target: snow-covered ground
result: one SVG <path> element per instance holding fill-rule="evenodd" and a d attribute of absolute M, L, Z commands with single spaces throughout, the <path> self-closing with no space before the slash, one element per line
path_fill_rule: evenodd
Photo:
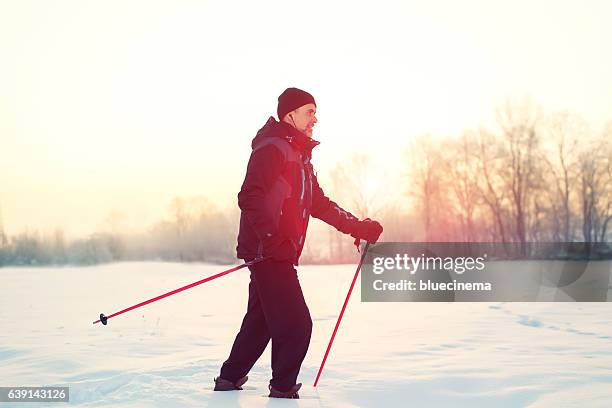
<path fill-rule="evenodd" d="M 109 320 L 108 326 L 92 325 L 101 311 L 107 314 L 225 269 L 212 264 L 120 263 L 86 268 L 0 268 L 0 386 L 69 386 L 71 405 L 92 406 L 198 406 L 406 407 L 608 407 L 612 406 L 612 304 L 603 303 L 361 303 L 357 284 L 317 389 L 311 387 L 354 271 L 355 265 L 299 267 L 300 278 L 314 321 L 313 338 L 298 381 L 304 382 L 300 400 L 271 400 L 265 397 L 269 378 L 270 347 L 251 372 L 245 390 L 238 392 L 212 393 L 212 381 L 229 350 L 246 308 L 248 272 L 243 270 Z"/>

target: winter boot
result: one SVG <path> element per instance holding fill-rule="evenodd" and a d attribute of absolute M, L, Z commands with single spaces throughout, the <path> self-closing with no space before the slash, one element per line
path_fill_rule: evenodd
<path fill-rule="evenodd" d="M 237 380 L 235 384 L 228 380 L 218 377 L 214 378 L 215 384 L 214 391 L 223 391 L 242 390 L 242 385 L 248 380 L 248 376 L 245 376 Z"/>
<path fill-rule="evenodd" d="M 269 384 L 269 388 L 270 392 L 269 397 L 274 398 L 280 398 L 299 399 L 298 389 L 299 390 L 303 384 L 299 383 L 295 385 L 288 391 L 284 392 L 277 390 Z"/>

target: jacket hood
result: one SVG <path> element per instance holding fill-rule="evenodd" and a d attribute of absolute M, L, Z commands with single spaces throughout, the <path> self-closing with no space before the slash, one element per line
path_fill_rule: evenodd
<path fill-rule="evenodd" d="M 278 137 L 286 140 L 296 149 L 310 155 L 313 148 L 321 143 L 309 137 L 292 126 L 286 123 L 277 121 L 272 115 L 257 133 L 253 139 L 251 145 L 253 150 L 263 142 L 265 138 L 272 137 Z"/>

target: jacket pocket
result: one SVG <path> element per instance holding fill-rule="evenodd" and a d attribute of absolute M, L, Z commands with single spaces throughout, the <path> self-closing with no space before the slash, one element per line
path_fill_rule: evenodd
<path fill-rule="evenodd" d="M 278 231 L 282 211 L 285 200 L 291 195 L 291 186 L 281 175 L 276 182 L 266 198 L 266 205 L 268 213 L 272 220 L 274 228 Z"/>

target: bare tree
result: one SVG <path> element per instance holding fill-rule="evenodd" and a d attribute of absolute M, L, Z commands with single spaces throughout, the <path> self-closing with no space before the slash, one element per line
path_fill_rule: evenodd
<path fill-rule="evenodd" d="M 509 240 L 506 222 L 507 217 L 505 207 L 508 200 L 507 193 L 504 189 L 504 185 L 501 175 L 503 164 L 503 159 L 505 155 L 503 147 L 492 134 L 484 130 L 480 130 L 478 134 L 478 146 L 477 151 L 482 182 L 478 184 L 481 196 L 484 202 L 489 209 L 493 219 L 493 227 L 492 241 L 496 242 L 499 241 L 505 245 Z"/>
<path fill-rule="evenodd" d="M 337 162 L 331 172 L 331 176 L 334 190 L 334 196 L 339 196 L 342 200 L 342 205 L 346 205 L 353 212 L 361 218 L 366 217 L 376 217 L 382 209 L 384 205 L 383 192 L 384 184 L 381 175 L 376 173 L 370 156 L 363 153 L 355 153 L 347 159 Z"/>
<path fill-rule="evenodd" d="M 467 242 L 473 242 L 477 240 L 477 232 L 475 228 L 475 219 L 474 219 L 481 196 L 478 187 L 478 179 L 479 171 L 477 158 L 477 142 L 475 136 L 470 133 L 465 133 L 448 145 L 448 150 L 452 158 L 447 161 L 448 177 L 448 182 L 452 187 L 452 194 L 455 199 L 456 205 L 455 209 L 461 224 L 460 232 L 462 241 Z"/>
<path fill-rule="evenodd" d="M 498 122 L 502 130 L 502 136 L 509 156 L 503 172 L 506 183 L 506 187 L 510 193 L 510 198 L 513 220 L 513 231 L 515 238 L 520 244 L 520 251 L 522 255 L 526 254 L 526 243 L 528 239 L 528 229 L 530 218 L 534 216 L 535 198 L 535 191 L 541 180 L 541 173 L 538 168 L 538 158 L 539 138 L 537 127 L 540 115 L 538 111 L 528 101 L 521 105 L 514 105 L 507 103 L 503 109 L 498 109 L 497 115 Z"/>
<path fill-rule="evenodd" d="M 181 237 L 185 231 L 188 225 L 189 221 L 189 216 L 186 203 L 184 199 L 180 197 L 175 197 L 172 201 L 170 205 L 170 210 L 173 216 L 173 220 L 175 224 L 177 236 Z"/>
<path fill-rule="evenodd" d="M 607 127 L 602 135 L 602 139 L 604 142 L 603 169 L 604 185 L 603 192 L 604 202 L 602 206 L 602 224 L 601 229 L 600 242 L 607 242 L 608 226 L 612 218 L 612 144 L 609 142 L 612 138 L 612 122 Z"/>
<path fill-rule="evenodd" d="M 386 205 L 385 182 L 385 175 L 379 172 L 369 155 L 362 153 L 355 153 L 345 159 L 337 162 L 330 172 L 332 184 L 333 198 L 342 206 L 346 208 L 360 218 L 379 218 Z M 354 254 L 352 246 L 352 238 L 338 234 L 334 228 L 327 228 L 330 251 L 330 257 L 337 261 L 351 261 Z"/>
<path fill-rule="evenodd" d="M 452 235 L 450 221 L 452 217 L 449 213 L 449 208 L 444 180 L 446 169 L 446 160 L 443 156 L 440 141 L 433 139 L 431 135 L 421 135 L 412 142 L 409 154 L 409 160 L 411 168 L 411 176 L 409 193 L 416 198 L 418 208 L 421 212 L 424 229 L 424 238 L 426 242 L 449 240 Z"/>
<path fill-rule="evenodd" d="M 606 240 L 608 223 L 612 217 L 612 172 L 610 168 L 612 159 L 612 149 L 608 140 L 609 135 L 606 131 L 601 137 L 590 142 L 579 155 L 580 199 L 582 214 L 582 231 L 585 242 L 598 242 Z"/>
<path fill-rule="evenodd" d="M 544 160 L 550 173 L 550 177 L 553 188 L 549 195 L 550 199 L 549 203 L 554 221 L 552 226 L 555 230 L 553 234 L 555 239 L 565 242 L 570 242 L 574 240 L 574 233 L 572 219 L 575 213 L 572 209 L 572 198 L 577 182 L 577 171 L 578 163 L 576 154 L 580 140 L 584 140 L 587 136 L 586 125 L 582 119 L 575 115 L 564 112 L 552 116 L 548 122 L 549 145 L 550 153 L 544 156 Z"/>

